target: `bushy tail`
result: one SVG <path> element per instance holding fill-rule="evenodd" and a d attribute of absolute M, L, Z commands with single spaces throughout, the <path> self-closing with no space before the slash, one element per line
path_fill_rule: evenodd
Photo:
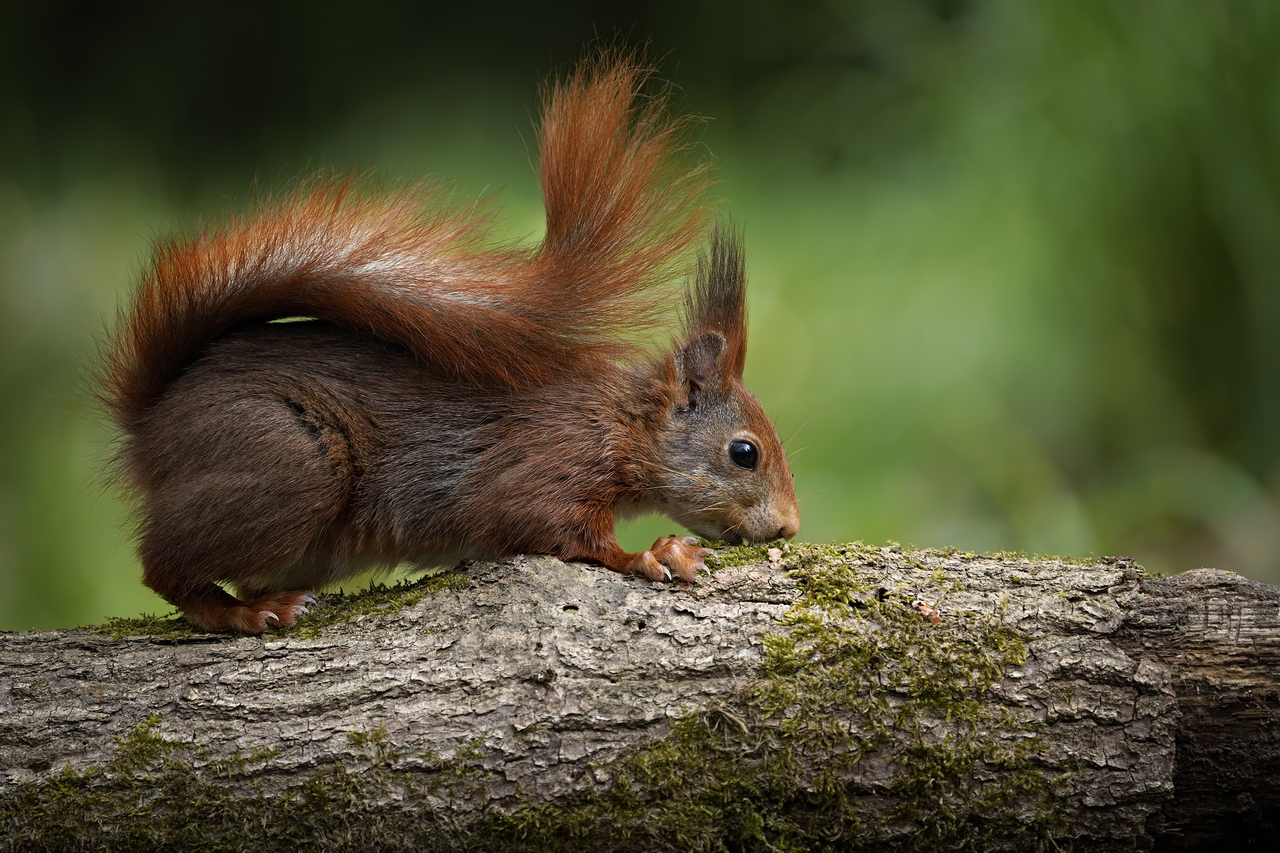
<path fill-rule="evenodd" d="M 544 97 L 540 163 L 548 219 L 545 240 L 535 251 L 488 245 L 490 217 L 486 210 L 450 204 L 437 189 L 416 187 L 386 192 L 351 178 L 311 182 L 220 227 L 158 244 L 116 335 L 104 347 L 99 373 L 103 399 L 114 420 L 127 432 L 199 352 L 218 336 L 239 325 L 290 316 L 315 317 L 399 343 L 441 372 L 472 381 L 526 388 L 596 361 L 630 356 L 636 329 L 663 320 L 654 309 L 671 312 L 675 303 L 656 295 L 705 229 L 706 214 L 699 198 L 708 180 L 703 169 L 680 171 L 672 165 L 684 121 L 667 118 L 662 98 L 636 104 L 650 72 L 620 52 L 606 52 L 582 65 Z"/>
<path fill-rule="evenodd" d="M 672 269 L 706 233 L 709 213 L 702 199 L 710 177 L 705 165 L 690 169 L 677 164 L 673 154 L 682 147 L 691 118 L 673 118 L 668 114 L 666 92 L 648 98 L 640 91 L 653 72 L 625 53 L 606 51 L 593 63 L 583 63 L 569 79 L 558 84 L 543 98 L 540 175 L 546 213 L 546 233 L 538 259 L 542 278 L 577 310 L 592 316 L 592 327 L 641 326 L 647 321 L 667 322 L 678 299 L 659 299 L 651 288 L 678 282 L 687 269 Z M 651 305 L 664 313 L 655 318 L 647 314 Z"/>

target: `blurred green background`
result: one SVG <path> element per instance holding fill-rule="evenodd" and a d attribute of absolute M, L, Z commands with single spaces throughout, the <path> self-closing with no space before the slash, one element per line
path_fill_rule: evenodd
<path fill-rule="evenodd" d="M 8 11 L 0 43 L 0 629 L 64 626 L 167 607 L 140 585 L 120 503 L 98 480 L 110 435 L 93 412 L 85 365 L 154 236 L 218 216 L 255 185 L 276 185 L 322 169 L 370 168 L 391 177 L 442 176 L 466 196 L 499 195 L 510 235 L 537 239 L 541 217 L 529 152 L 537 83 L 599 36 L 648 44 L 686 109 L 709 116 L 700 147 L 718 166 L 723 209 L 747 229 L 752 325 L 748 379 L 792 448 L 806 541 L 855 540 L 1085 555 L 1130 554 L 1152 570 L 1175 572 L 1207 564 L 1280 583 L 1280 3 L 1110 2 L 1103 0 L 909 0 L 781 4 L 703 0 L 613 5 L 369 3 L 26 4 Z M 654 520 L 626 530 L 632 548 L 671 524 Z"/>

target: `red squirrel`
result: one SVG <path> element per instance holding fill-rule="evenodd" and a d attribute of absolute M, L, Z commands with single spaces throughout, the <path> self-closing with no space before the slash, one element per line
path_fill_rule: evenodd
<path fill-rule="evenodd" d="M 706 553 L 693 538 L 663 537 L 642 553 L 627 553 L 614 538 L 615 517 L 657 510 L 709 540 L 760 542 L 795 536 L 800 517 L 787 459 L 770 420 L 741 380 L 746 350 L 745 262 L 737 233 L 716 226 L 681 297 L 670 283 L 707 232 L 706 169 L 676 166 L 685 121 L 667 115 L 664 99 L 637 94 L 652 72 L 620 52 L 605 52 L 544 92 L 539 144 L 547 232 L 535 249 L 487 244 L 490 216 L 428 187 L 382 191 L 350 178 L 309 182 L 224 225 L 158 243 L 120 327 L 102 349 L 101 396 L 122 434 L 116 464 L 124 488 L 136 497 L 142 580 L 203 630 L 251 633 L 292 624 L 314 598 L 310 591 L 373 567 L 430 566 L 530 552 L 599 563 L 618 572 L 693 581 Z M 669 351 L 653 354 L 640 340 L 678 310 L 671 300 L 683 298 L 683 332 Z"/>

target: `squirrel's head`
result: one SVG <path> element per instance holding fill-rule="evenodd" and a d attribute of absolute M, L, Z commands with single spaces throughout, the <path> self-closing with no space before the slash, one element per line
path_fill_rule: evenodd
<path fill-rule="evenodd" d="M 710 255 L 701 259 L 696 278 L 687 293 L 685 341 L 668 356 L 665 372 L 671 393 L 660 449 L 662 462 L 656 473 L 658 503 L 665 513 L 700 536 L 731 542 L 760 542 L 793 537 L 799 529 L 799 510 L 788 461 L 773 424 L 741 380 L 746 352 L 745 268 L 740 240 L 730 231 L 717 227 L 712 235 Z"/>

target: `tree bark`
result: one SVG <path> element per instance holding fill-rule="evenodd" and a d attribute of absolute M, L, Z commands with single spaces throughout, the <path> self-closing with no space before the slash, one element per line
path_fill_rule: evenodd
<path fill-rule="evenodd" d="M 1280 590 L 1207 568 L 1155 581 L 1123 557 L 1092 564 L 854 546 L 752 551 L 757 561 L 717 569 L 691 585 L 664 585 L 541 556 L 470 565 L 449 581 L 397 594 L 418 600 L 358 616 L 336 595 L 321 603 L 314 623 L 258 638 L 204 635 L 119 638 L 84 630 L 0 634 L 0 849 L 160 849 L 177 843 L 218 850 L 285 842 L 301 849 L 541 849 L 551 838 L 580 849 L 860 849 L 1213 849 L 1271 840 L 1280 805 Z M 720 558 L 730 564 L 750 552 L 736 548 Z"/>

